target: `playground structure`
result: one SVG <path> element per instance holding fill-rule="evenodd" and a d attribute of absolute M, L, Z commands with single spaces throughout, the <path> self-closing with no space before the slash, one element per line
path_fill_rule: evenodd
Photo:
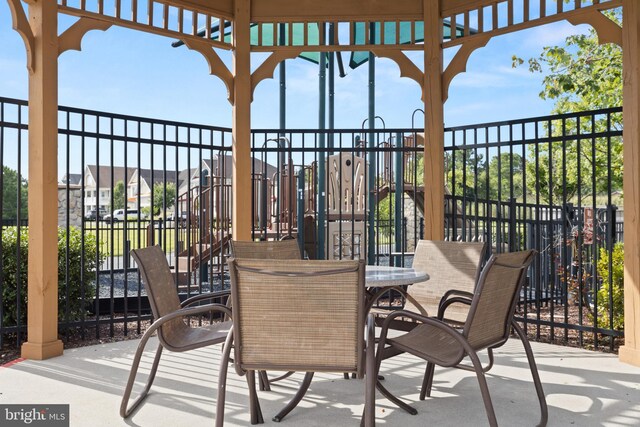
<path fill-rule="evenodd" d="M 371 212 L 371 201 L 375 208 L 398 190 L 415 202 L 418 214 L 422 215 L 424 207 L 424 193 L 421 181 L 416 183 L 416 170 L 422 150 L 423 134 L 414 134 L 396 137 L 395 141 L 382 141 L 374 152 L 366 150 L 367 144 L 363 137 L 355 137 L 353 147 L 336 149 L 306 164 L 296 164 L 288 139 L 283 137 L 266 139 L 260 150 L 255 150 L 252 174 L 252 202 L 253 230 L 253 239 L 260 240 L 296 238 L 309 258 L 375 260 L 368 253 L 369 228 L 377 227 L 377 219 Z M 224 270 L 224 258 L 234 231 L 231 222 L 231 181 L 226 164 L 231 161 L 230 156 L 222 155 L 212 165 L 195 173 L 190 186 L 179 193 L 175 208 L 186 221 L 175 221 L 176 251 L 175 268 L 179 284 L 197 283 L 196 274 L 205 279 Z M 404 213 L 397 209 L 403 202 L 401 197 L 395 197 L 394 202 L 393 227 L 400 231 Z M 406 250 L 401 234 L 396 233 L 394 252 Z M 396 144 L 409 149 L 393 153 Z M 373 169 L 379 171 L 370 180 Z M 372 161 L 376 163 L 375 169 L 370 166 Z"/>

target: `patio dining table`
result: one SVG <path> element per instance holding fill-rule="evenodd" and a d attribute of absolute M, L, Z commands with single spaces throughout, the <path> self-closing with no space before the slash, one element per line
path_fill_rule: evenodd
<path fill-rule="evenodd" d="M 366 312 L 367 314 L 378 298 L 394 288 L 411 285 L 415 283 L 423 282 L 429 280 L 429 276 L 427 272 L 422 271 L 412 268 L 388 266 L 366 266 L 365 275 L 365 283 L 367 290 L 366 295 L 367 299 Z"/>

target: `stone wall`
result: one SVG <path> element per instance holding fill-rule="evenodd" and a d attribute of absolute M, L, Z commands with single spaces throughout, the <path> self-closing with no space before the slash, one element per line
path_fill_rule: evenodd
<path fill-rule="evenodd" d="M 414 210 L 415 208 L 415 203 L 408 195 L 404 194 L 404 199 L 403 203 L 404 207 L 404 216 L 406 223 L 406 245 L 405 252 L 414 252 L 416 242 L 420 239 L 421 233 L 420 227 L 421 227 L 423 216 L 419 209 Z"/>
<path fill-rule="evenodd" d="M 69 222 L 71 226 L 81 227 L 83 214 L 83 198 L 82 189 L 78 186 L 69 186 Z M 58 225 L 62 227 L 66 227 L 67 211 L 67 187 L 65 183 L 58 186 Z"/>

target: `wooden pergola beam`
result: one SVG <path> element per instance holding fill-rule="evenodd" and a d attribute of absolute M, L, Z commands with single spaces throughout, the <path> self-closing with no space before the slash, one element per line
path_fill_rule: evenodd
<path fill-rule="evenodd" d="M 233 237 L 237 240 L 250 240 L 253 228 L 252 219 L 252 190 L 251 174 L 252 170 L 251 143 L 251 110 L 252 92 L 251 69 L 250 24 L 251 0 L 235 0 L 235 20 L 233 28 L 233 36 L 235 47 L 233 52 L 234 98 L 232 116 L 233 127 L 232 134 L 233 141 L 232 156 L 233 161 L 232 170 L 232 213 Z"/>
<path fill-rule="evenodd" d="M 29 4 L 29 21 L 33 35 L 32 53 L 33 57 L 32 70 L 29 74 L 29 182 L 28 205 L 29 232 L 28 273 L 28 341 L 23 344 L 21 350 L 23 358 L 41 360 L 63 354 L 63 344 L 58 338 L 58 217 L 54 213 L 58 208 L 57 188 L 58 146 L 58 34 L 57 3 L 50 1 L 37 1 Z"/>
<path fill-rule="evenodd" d="M 624 173 L 623 177 L 624 205 L 624 303 L 625 325 L 625 344 L 619 350 L 620 361 L 640 366 L 640 3 L 636 0 L 624 0 L 623 27 L 623 74 L 624 78 L 623 113 L 624 128 L 623 133 L 623 143 Z"/>
<path fill-rule="evenodd" d="M 443 52 L 441 43 L 443 27 L 439 11 L 439 0 L 424 0 L 424 18 L 425 38 L 423 98 L 425 106 L 425 128 L 423 181 L 424 189 L 424 238 L 431 240 L 444 240 L 444 119 L 443 92 Z"/>

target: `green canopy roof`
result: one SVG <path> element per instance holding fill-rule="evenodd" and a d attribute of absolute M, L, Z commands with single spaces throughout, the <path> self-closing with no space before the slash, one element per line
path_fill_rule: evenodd
<path fill-rule="evenodd" d="M 396 40 L 396 22 L 384 22 L 384 41 L 381 41 L 381 23 L 374 23 L 375 44 L 379 45 L 408 44 L 412 42 L 411 34 L 412 22 L 402 22 L 398 23 L 399 27 L 398 34 L 399 40 Z M 357 22 L 354 27 L 354 44 L 361 45 L 369 44 L 366 38 L 367 32 L 366 23 L 362 22 Z M 363 51 L 354 51 L 351 55 L 349 66 L 354 69 L 366 62 L 369 57 L 369 52 Z M 419 21 L 415 23 L 415 42 L 424 42 L 424 23 Z M 445 20 L 443 29 L 445 39 L 451 39 L 451 26 L 450 22 Z M 460 37 L 464 35 L 462 26 L 456 26 L 456 36 Z"/>
<path fill-rule="evenodd" d="M 279 24 L 263 23 L 261 24 L 252 24 L 250 42 L 254 46 L 304 46 L 305 26 L 307 35 L 307 46 L 320 45 L 320 35 L 318 23 L 307 23 Z M 381 39 L 381 23 L 374 23 L 375 45 L 383 45 L 408 44 L 412 42 L 412 22 L 384 22 L 384 40 Z M 367 22 L 357 22 L 354 26 L 354 44 L 359 45 L 369 44 L 367 39 Z M 351 55 L 349 66 L 354 69 L 366 62 L 369 57 L 369 53 L 365 51 L 353 51 Z M 414 42 L 424 42 L 424 23 L 419 21 L 414 23 Z M 320 52 L 304 52 L 298 57 L 316 63 L 320 62 Z M 224 38 L 225 42 L 231 42 L 231 23 L 226 21 L 224 31 Z M 449 21 L 444 21 L 444 39 L 451 39 L 451 25 Z M 211 39 L 219 39 L 219 24 L 211 27 Z M 464 30 L 462 26 L 456 26 L 456 37 L 462 37 Z M 284 26 L 284 33 L 282 41 L 276 28 Z M 175 47 L 182 45 L 180 40 L 171 45 Z M 205 33 L 205 29 L 201 29 L 198 33 L 202 37 Z M 396 41 L 396 32 L 399 39 Z M 395 27 L 399 26 L 398 32 Z"/>

